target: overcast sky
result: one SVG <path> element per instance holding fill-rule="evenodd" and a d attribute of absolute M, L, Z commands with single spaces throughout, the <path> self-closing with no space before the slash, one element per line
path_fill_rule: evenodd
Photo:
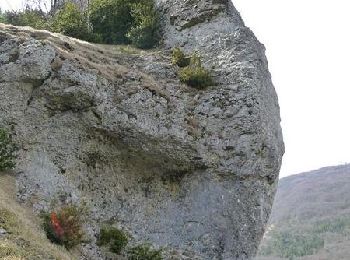
<path fill-rule="evenodd" d="M 241 14 L 247 26 L 252 29 L 261 42 L 265 44 L 273 81 L 278 94 L 281 109 L 282 125 L 286 149 L 281 172 L 281 176 L 319 168 L 325 166 L 342 164 L 350 161 L 350 14 L 350 2 L 345 0 L 326 1 L 322 0 L 295 0 L 291 1 L 271 0 L 233 0 L 234 4 Z"/>
<path fill-rule="evenodd" d="M 350 161 L 350 33 L 350 2 L 345 0 L 326 1 L 322 0 L 295 0 L 291 1 L 271 0 L 233 0 L 234 4 L 241 14 L 247 26 L 251 28 L 261 42 L 265 44 L 272 78 L 278 94 L 281 109 L 282 125 L 286 149 L 281 172 L 281 177 L 326 166 L 342 164 Z M 0 0 L 1 9 L 17 8 L 21 7 L 21 0 Z"/>
<path fill-rule="evenodd" d="M 22 3 L 29 2 L 35 2 L 38 0 L 0 0 L 0 8 L 3 10 L 16 10 L 20 9 L 24 7 L 24 4 Z M 50 6 L 51 0 L 41 0 L 41 2 L 47 4 L 48 9 Z"/>
<path fill-rule="evenodd" d="M 2 10 L 16 10 L 22 8 L 24 0 L 0 0 L 0 6 Z"/>

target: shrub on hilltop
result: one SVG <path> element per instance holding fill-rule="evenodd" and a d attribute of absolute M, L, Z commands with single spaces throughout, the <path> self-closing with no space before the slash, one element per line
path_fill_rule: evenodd
<path fill-rule="evenodd" d="M 131 5 L 131 10 L 132 24 L 128 31 L 127 36 L 133 45 L 139 48 L 146 49 L 152 48 L 158 43 L 159 39 L 159 17 L 157 12 L 155 8 L 153 0 L 143 0 L 138 2 Z"/>
<path fill-rule="evenodd" d="M 79 6 L 74 3 L 69 1 L 57 9 L 49 13 L 44 12 L 38 7 L 27 5 L 26 10 L 0 13 L 0 21 L 18 26 L 30 26 L 36 29 L 45 29 L 64 34 L 68 36 L 92 42 L 97 42 L 109 44 L 131 44 L 139 48 L 148 49 L 156 46 L 159 41 L 159 16 L 153 0 L 91 0 L 86 10 L 82 10 Z"/>
<path fill-rule="evenodd" d="M 17 26 L 30 26 L 37 29 L 50 29 L 49 23 L 49 19 L 46 13 L 39 9 L 32 8 L 28 6 L 22 11 L 8 11 L 4 13 L 0 13 L 0 22 L 11 24 Z"/>
<path fill-rule="evenodd" d="M 90 23 L 93 32 L 100 35 L 103 43 L 112 44 L 125 44 L 129 43 L 129 40 L 126 35 L 127 35 L 128 31 L 132 24 L 131 9 L 130 0 L 92 0 L 88 9 Z"/>
<path fill-rule="evenodd" d="M 90 31 L 88 22 L 86 14 L 82 12 L 76 4 L 70 2 L 66 2 L 61 9 L 57 11 L 51 19 L 51 27 L 52 31 L 61 33 L 68 36 L 88 41 L 98 41 L 99 37 L 95 35 Z"/>
<path fill-rule="evenodd" d="M 93 0 L 88 8 L 89 18 L 93 32 L 100 35 L 104 43 L 115 44 L 126 44 L 130 43 L 137 47 L 146 49 L 154 47 L 158 43 L 159 39 L 158 30 L 159 32 L 159 21 L 157 12 L 153 0 Z"/>

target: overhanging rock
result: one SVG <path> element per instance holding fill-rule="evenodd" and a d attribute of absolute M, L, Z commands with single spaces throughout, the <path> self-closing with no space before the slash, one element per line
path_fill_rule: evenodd
<path fill-rule="evenodd" d="M 159 50 L 126 52 L 122 47 L 98 46 L 43 31 L 0 25 L 0 127 L 11 129 L 20 148 L 17 171 L 18 197 L 20 201 L 31 203 L 36 210 L 48 210 L 52 202 L 86 204 L 89 214 L 89 233 L 93 241 L 84 247 L 84 257 L 103 258 L 92 236 L 98 232 L 100 223 L 106 221 L 113 222 L 129 232 L 133 243 L 148 241 L 156 247 L 164 247 L 168 259 L 248 259 L 255 254 L 269 216 L 284 148 L 281 133 L 278 100 L 269 74 L 263 46 L 244 24 L 230 1 L 158 1 L 164 28 L 163 48 Z M 212 71 L 216 85 L 200 91 L 181 84 L 177 76 L 177 68 L 171 64 L 169 49 L 176 46 L 182 47 L 188 53 L 196 51 L 202 56 L 204 66 Z"/>

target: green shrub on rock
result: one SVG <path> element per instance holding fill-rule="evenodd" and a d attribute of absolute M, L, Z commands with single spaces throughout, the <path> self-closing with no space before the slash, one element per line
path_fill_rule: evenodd
<path fill-rule="evenodd" d="M 16 149 L 15 145 L 12 140 L 11 135 L 5 130 L 1 128 L 0 129 L 0 171 L 3 171 L 13 169 L 15 166 L 15 153 Z"/>
<path fill-rule="evenodd" d="M 128 260 L 162 260 L 162 255 L 161 250 L 156 250 L 152 249 L 149 245 L 138 245 L 128 250 Z"/>
<path fill-rule="evenodd" d="M 110 251 L 119 255 L 126 246 L 128 242 L 128 238 L 124 232 L 114 227 L 108 226 L 104 226 L 106 227 L 102 227 L 98 238 L 97 245 L 100 246 L 108 246 Z"/>
<path fill-rule="evenodd" d="M 182 68 L 179 72 L 180 81 L 190 86 L 198 89 L 202 89 L 208 86 L 213 85 L 213 81 L 211 76 L 208 70 L 203 67 L 201 61 L 200 57 L 196 54 L 193 54 L 190 61 L 190 65 L 184 68 Z"/>

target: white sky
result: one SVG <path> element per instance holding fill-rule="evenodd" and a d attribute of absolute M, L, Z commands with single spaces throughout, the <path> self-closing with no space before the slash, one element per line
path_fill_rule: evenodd
<path fill-rule="evenodd" d="M 234 4 L 241 14 L 246 23 L 254 32 L 261 42 L 265 43 L 272 78 L 279 96 L 279 101 L 281 109 L 282 125 L 286 149 L 280 177 L 326 166 L 342 164 L 350 161 L 350 45 L 350 2 L 345 0 L 326 1 L 322 0 L 295 0 L 291 1 L 273 0 L 233 0 Z"/>
<path fill-rule="evenodd" d="M 18 9 L 22 7 L 22 0 L 0 0 L 0 8 L 3 10 L 14 10 Z"/>
<path fill-rule="evenodd" d="M 271 73 L 279 98 L 286 151 L 283 161 L 281 177 L 326 166 L 342 164 L 350 161 L 350 26 L 350 2 L 345 0 L 326 1 L 322 0 L 295 0 L 291 1 L 275 0 L 233 0 L 234 4 L 241 14 L 245 22 L 254 32 L 260 41 L 265 44 Z M 4 9 L 19 8 L 23 0 L 0 0 L 0 7 Z"/>
<path fill-rule="evenodd" d="M 28 2 L 28 0 L 0 0 L 0 8 L 3 10 L 15 10 L 20 9 L 24 7 L 24 4 L 22 3 Z M 48 8 L 50 7 L 51 0 L 41 0 L 42 3 L 46 3 Z M 34 0 L 29 0 L 29 1 L 33 1 Z M 44 9 L 45 11 L 45 8 Z"/>

